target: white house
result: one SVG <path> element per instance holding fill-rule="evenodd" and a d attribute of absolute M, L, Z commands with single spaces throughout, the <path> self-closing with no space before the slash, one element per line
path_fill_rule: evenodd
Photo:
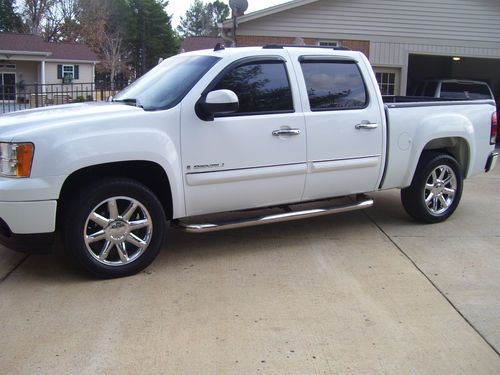
<path fill-rule="evenodd" d="M 375 70 L 383 92 L 390 95 L 404 95 L 416 81 L 431 78 L 455 78 L 480 80 L 488 82 L 498 97 L 500 93 L 500 0 L 448 0 L 444 1 L 428 0 L 297 0 L 242 16 L 238 19 L 237 46 L 262 45 L 272 43 L 288 44 L 302 42 L 306 44 L 339 45 L 362 51 L 368 56 Z M 232 21 L 226 21 L 223 26 L 224 38 L 232 39 Z"/>

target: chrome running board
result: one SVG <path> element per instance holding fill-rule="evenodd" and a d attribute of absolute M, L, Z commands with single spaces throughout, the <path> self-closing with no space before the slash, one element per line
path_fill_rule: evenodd
<path fill-rule="evenodd" d="M 352 211 L 371 207 L 374 203 L 373 199 L 361 194 L 356 196 L 356 200 L 352 203 L 330 206 L 332 207 L 295 211 L 290 210 L 293 205 L 279 206 L 285 209 L 285 213 L 262 216 L 252 217 L 238 220 L 218 222 L 209 223 L 193 224 L 187 223 L 180 220 L 173 220 L 171 225 L 181 230 L 190 233 L 205 233 L 231 229 L 275 223 L 322 216 L 339 213 Z M 303 205 L 306 203 L 298 203 L 296 205 Z"/>

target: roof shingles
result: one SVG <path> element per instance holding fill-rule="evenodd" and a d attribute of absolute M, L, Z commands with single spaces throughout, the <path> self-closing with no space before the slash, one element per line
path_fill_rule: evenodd
<path fill-rule="evenodd" d="M 94 62 L 99 60 L 96 54 L 92 52 L 86 44 L 76 43 L 71 43 L 47 42 L 38 36 L 29 34 L 7 33 L 0 33 L 0 52 L 5 51 L 34 52 L 45 52 L 49 54 L 47 59 L 55 60 L 53 59 L 67 60 L 90 61 Z"/>
<path fill-rule="evenodd" d="M 215 47 L 217 43 L 225 44 L 224 43 L 223 39 L 220 37 L 196 36 L 197 37 L 188 37 L 182 41 L 180 49 L 181 49 L 181 52 L 187 52 L 206 49 L 210 49 Z"/>

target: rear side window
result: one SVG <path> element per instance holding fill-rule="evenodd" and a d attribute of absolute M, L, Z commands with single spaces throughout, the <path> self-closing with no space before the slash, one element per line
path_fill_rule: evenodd
<path fill-rule="evenodd" d="M 441 86 L 441 91 L 440 98 L 461 99 L 493 99 L 487 85 L 483 84 L 466 83 L 452 82 L 443 82 Z"/>
<path fill-rule="evenodd" d="M 302 61 L 301 65 L 305 81 L 311 109 L 312 111 L 358 109 L 367 107 L 368 102 L 368 97 L 365 85 L 360 70 L 355 62 L 317 61 Z"/>
<path fill-rule="evenodd" d="M 283 61 L 266 61 L 264 62 L 253 62 L 244 64 L 236 67 L 225 74 L 212 90 L 226 89 L 234 91 L 239 99 L 239 109 L 237 114 L 259 114 L 289 112 L 294 111 L 291 89 L 285 65 Z"/>

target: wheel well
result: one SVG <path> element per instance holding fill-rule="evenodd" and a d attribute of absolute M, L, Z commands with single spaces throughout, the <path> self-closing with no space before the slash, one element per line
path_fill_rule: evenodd
<path fill-rule="evenodd" d="M 132 179 L 141 183 L 148 187 L 159 199 L 165 211 L 166 218 L 172 218 L 172 199 L 171 190 L 168 178 L 163 168 L 159 165 L 153 162 L 145 161 L 129 161 L 125 162 L 119 162 L 96 165 L 87 167 L 74 172 L 66 179 L 60 192 L 57 219 L 57 228 L 66 204 L 77 191 L 87 184 L 103 178 L 117 177 L 128 178 Z"/>
<path fill-rule="evenodd" d="M 426 144 L 424 148 L 423 152 L 433 150 L 431 151 L 441 152 L 453 156 L 457 161 L 460 166 L 462 174 L 465 179 L 469 165 L 470 151 L 469 146 L 466 140 L 462 138 L 458 137 L 449 137 L 447 138 L 441 138 L 435 139 Z"/>

